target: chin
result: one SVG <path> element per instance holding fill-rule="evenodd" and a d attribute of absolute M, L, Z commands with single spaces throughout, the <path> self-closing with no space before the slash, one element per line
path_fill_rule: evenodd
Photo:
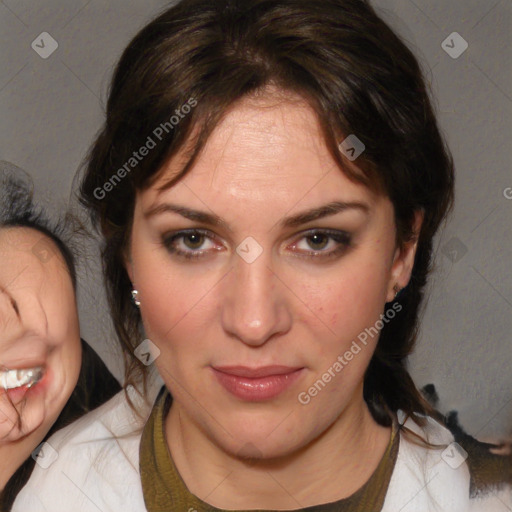
<path fill-rule="evenodd" d="M 235 434 L 231 436 L 223 431 L 214 436 L 213 442 L 224 449 L 228 453 L 237 458 L 244 459 L 272 459 L 284 457 L 294 452 L 307 443 L 307 441 L 298 440 L 291 436 L 285 431 L 277 432 L 276 427 L 279 423 L 277 422 L 271 425 L 267 423 L 265 429 L 258 429 L 254 427 L 247 429 L 240 425 L 233 424 L 229 431 Z"/>
<path fill-rule="evenodd" d="M 300 449 L 301 445 L 290 444 L 289 440 L 285 439 L 273 439 L 271 442 L 268 438 L 261 440 L 254 440 L 254 443 L 249 440 L 238 449 L 233 455 L 240 459 L 246 459 L 252 462 L 268 460 L 285 458 Z"/>

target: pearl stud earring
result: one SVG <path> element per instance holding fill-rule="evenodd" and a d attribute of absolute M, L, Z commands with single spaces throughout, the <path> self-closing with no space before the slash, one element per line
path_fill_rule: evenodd
<path fill-rule="evenodd" d="M 138 290 L 133 289 L 131 293 L 132 299 L 135 306 L 139 307 L 141 303 L 140 302 L 139 298 L 139 294 Z"/>

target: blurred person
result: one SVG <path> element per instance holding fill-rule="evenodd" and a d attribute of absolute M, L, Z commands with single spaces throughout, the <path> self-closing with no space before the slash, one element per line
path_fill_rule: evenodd
<path fill-rule="evenodd" d="M 120 385 L 89 345 L 80 338 L 76 296 L 77 278 L 73 253 L 61 238 L 65 231 L 65 222 L 52 226 L 42 211 L 33 204 L 30 182 L 21 170 L 3 162 L 0 165 L 0 510 L 9 511 L 16 495 L 29 478 L 37 459 L 53 456 L 49 447 L 46 454 L 35 450 L 55 432 L 108 399 L 120 390 Z"/>

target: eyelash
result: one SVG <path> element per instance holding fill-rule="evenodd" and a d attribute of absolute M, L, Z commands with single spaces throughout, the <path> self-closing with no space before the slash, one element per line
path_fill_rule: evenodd
<path fill-rule="evenodd" d="M 338 247 L 328 252 L 321 250 L 307 252 L 303 257 L 313 259 L 323 259 L 332 258 L 342 254 L 353 244 L 349 233 L 342 231 L 336 231 L 325 229 L 314 229 L 304 233 L 299 240 L 311 238 L 316 235 L 321 235 L 325 236 L 330 240 L 334 240 L 338 245 Z M 195 235 L 201 235 L 206 237 L 211 240 L 210 231 L 199 229 L 192 229 L 188 230 L 184 230 L 171 234 L 162 236 L 162 243 L 170 253 L 182 258 L 189 260 L 194 260 L 202 257 L 206 253 L 211 250 L 196 251 L 192 250 L 187 251 L 183 251 L 175 247 L 175 242 L 188 236 Z M 297 245 L 297 241 L 292 245 Z"/>

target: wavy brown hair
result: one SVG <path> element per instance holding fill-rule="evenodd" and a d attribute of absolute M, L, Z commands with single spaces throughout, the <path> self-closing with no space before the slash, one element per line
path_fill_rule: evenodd
<path fill-rule="evenodd" d="M 411 380 L 406 364 L 418 334 L 418 317 L 424 287 L 432 265 L 433 237 L 453 203 L 454 177 L 452 159 L 439 129 L 425 79 L 417 58 L 365 0 L 183 0 L 154 19 L 131 40 L 115 69 L 106 109 L 106 121 L 88 155 L 81 183 L 80 198 L 103 235 L 103 262 L 109 301 L 115 328 L 127 356 L 126 385 L 147 370 L 132 353 L 141 339 L 141 317 L 130 299 L 131 284 L 122 260 L 129 242 L 136 192 L 154 184 L 164 163 L 187 143 L 192 143 L 188 162 L 167 187 L 174 185 L 190 170 L 213 129 L 236 101 L 272 86 L 302 96 L 316 112 L 329 152 L 349 178 L 389 197 L 394 207 L 398 246 L 411 239 L 414 213 L 421 209 L 424 214 L 411 281 L 398 297 L 403 311 L 382 329 L 378 346 L 365 375 L 364 396 L 376 421 L 389 426 L 392 414 L 401 408 L 406 414 L 433 412 Z M 338 149 L 341 139 L 353 133 L 367 146 L 354 169 Z M 144 158 L 125 165 L 150 136 L 157 144 Z M 193 99 L 197 107 L 171 125 L 168 120 Z"/>

